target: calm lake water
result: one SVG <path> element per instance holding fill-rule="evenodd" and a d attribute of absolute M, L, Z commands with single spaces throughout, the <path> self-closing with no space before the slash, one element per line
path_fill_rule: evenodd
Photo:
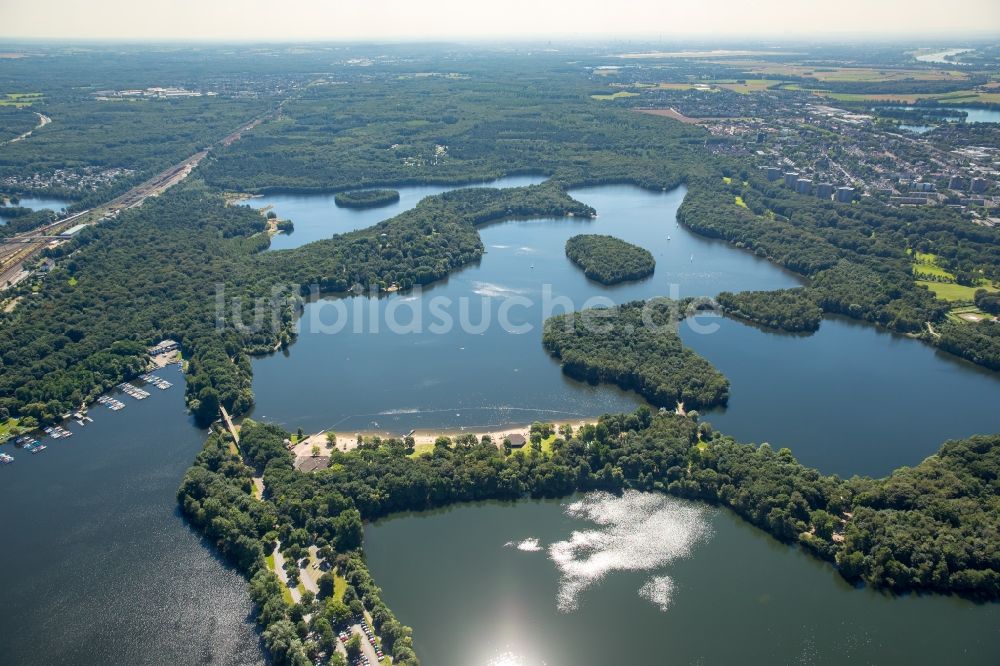
<path fill-rule="evenodd" d="M 966 114 L 964 121 L 968 123 L 1000 123 L 1000 111 L 987 108 L 963 105 L 950 107 L 946 106 L 939 106 L 929 107 L 938 110 L 942 110 L 958 112 Z M 906 125 L 904 124 L 899 127 L 918 133 L 923 133 L 933 128 L 933 126 L 919 125 Z M 912 106 L 902 106 L 895 105 L 882 107 L 883 108 L 914 111 L 919 109 Z M 958 121 L 962 119 L 962 115 L 957 115 L 952 117 L 948 117 L 948 120 L 954 121 Z"/>
<path fill-rule="evenodd" d="M 674 217 L 686 191 L 682 188 L 665 193 L 649 193 L 632 187 L 618 186 L 576 190 L 572 195 L 598 209 L 598 219 L 573 218 L 503 222 L 480 230 L 487 252 L 481 261 L 416 294 L 397 294 L 376 300 L 365 297 L 323 299 L 308 306 L 301 321 L 302 335 L 287 351 L 254 361 L 255 416 L 312 431 L 323 429 L 386 429 L 402 434 L 412 428 L 475 427 L 594 415 L 610 411 L 632 410 L 642 402 L 637 396 L 608 387 L 593 387 L 566 378 L 540 345 L 542 320 L 549 314 L 673 293 L 680 296 L 713 294 L 724 288 L 771 289 L 798 285 L 798 279 L 763 260 L 678 228 Z M 655 274 L 646 280 L 607 288 L 588 279 L 564 255 L 565 240 L 578 233 L 610 233 L 651 250 L 658 263 Z M 445 332 L 436 332 L 435 301 L 455 323 Z M 411 331 L 396 335 L 386 323 L 390 312 Z M 500 325 L 501 311 L 509 313 L 509 327 Z M 288 377 L 294 378 L 296 391 L 287 391 Z"/>
<path fill-rule="evenodd" d="M 770 442 L 775 448 L 788 446 L 804 464 L 844 476 L 859 474 L 881 477 L 899 466 L 917 464 L 948 439 L 1000 431 L 1000 374 L 973 365 L 914 340 L 842 317 L 825 317 L 818 332 L 810 336 L 782 334 L 721 317 L 702 317 L 703 322 L 715 322 L 720 328 L 710 335 L 697 334 L 682 326 L 681 339 L 708 359 L 731 380 L 730 402 L 726 408 L 706 412 L 705 418 L 721 431 L 747 442 Z"/>
<path fill-rule="evenodd" d="M 437 512 L 391 519 L 367 526 L 365 548 L 370 569 L 399 620 L 414 629 L 415 649 L 425 663 L 443 666 L 567 666 L 585 664 L 899 664 L 995 664 L 1000 650 L 1000 604 L 978 605 L 949 597 L 889 597 L 867 589 L 853 589 L 830 567 L 776 541 L 726 511 L 666 498 L 639 501 L 627 498 L 599 504 L 583 515 L 566 511 L 571 500 L 465 505 Z M 572 548 L 574 531 L 584 533 L 595 549 Z M 576 610 L 558 609 L 567 591 L 576 593 Z M 594 523 L 594 518 L 612 519 L 612 526 Z"/>
<path fill-rule="evenodd" d="M 50 198 L 26 197 L 20 199 L 16 206 L 36 210 L 47 209 L 58 212 L 72 204 L 72 202 L 65 200 Z M 4 206 L 0 206 L 0 224 L 6 224 L 8 220 L 4 217 L 3 210 Z"/>
<path fill-rule="evenodd" d="M 1000 123 L 1000 111 L 985 108 L 973 107 L 942 107 L 952 111 L 963 111 L 967 113 L 966 122 L 973 123 Z"/>
<path fill-rule="evenodd" d="M 294 248 L 317 240 L 329 238 L 334 235 L 368 227 L 412 208 L 423 198 L 456 189 L 456 186 L 411 186 L 395 188 L 400 194 L 399 201 L 389 205 L 370 208 L 341 208 L 336 205 L 334 193 L 314 194 L 298 194 L 276 193 L 250 199 L 244 202 L 256 209 L 271 207 L 281 219 L 291 219 L 295 228 L 291 234 L 282 233 L 273 236 L 269 250 Z M 545 176 L 516 176 L 495 181 L 465 185 L 460 187 L 515 187 L 537 184 L 545 180 Z"/>
<path fill-rule="evenodd" d="M 286 351 L 254 360 L 255 417 L 310 431 L 375 429 L 403 435 L 411 428 L 484 427 L 630 410 L 643 402 L 637 395 L 608 386 L 593 386 L 566 378 L 540 345 L 543 314 L 662 295 L 686 296 L 713 295 L 723 290 L 775 289 L 800 285 L 799 278 L 728 244 L 702 238 L 676 225 L 675 214 L 685 192 L 683 187 L 666 193 L 647 192 L 627 185 L 574 190 L 573 196 L 597 208 L 600 217 L 503 222 L 480 230 L 487 252 L 482 261 L 417 294 L 396 294 L 379 300 L 362 297 L 323 299 L 307 306 L 299 339 Z M 681 326 L 682 339 L 732 379 L 730 406 L 706 415 L 717 427 L 746 441 L 767 441 L 791 448 L 803 462 L 831 473 L 882 475 L 901 465 L 914 464 L 938 449 L 944 439 L 1000 429 L 1000 374 L 978 369 L 920 343 L 842 319 L 825 319 L 818 334 L 806 338 L 765 331 L 716 317 L 706 323 L 712 333 L 697 333 L 688 322 Z M 579 233 L 609 233 L 651 250 L 658 263 L 653 277 L 609 288 L 589 280 L 564 256 L 565 239 Z M 451 330 L 435 333 L 434 300 L 455 320 Z M 511 307 L 508 330 L 498 323 L 501 308 L 530 301 L 531 305 Z M 409 332 L 394 334 L 386 324 L 390 312 Z M 460 325 L 463 303 L 469 324 L 489 323 L 468 332 Z M 507 331 L 522 324 L 531 328 L 518 334 Z"/>
<path fill-rule="evenodd" d="M 70 439 L 43 439 L 49 449 L 34 455 L 8 444 L 2 450 L 15 456 L 15 463 L 0 468 L 0 504 L 3 508 L 3 546 L 0 550 L 2 629 L 0 664 L 263 664 L 245 579 L 222 564 L 183 520 L 177 508 L 176 492 L 184 473 L 205 441 L 205 432 L 192 424 L 184 409 L 182 377 L 176 368 L 157 372 L 176 385 L 164 392 L 150 387 L 151 397 L 141 402 L 120 394 L 127 407 L 117 413 L 99 405 L 90 409 L 94 422 L 83 427 L 71 422 L 66 427 L 75 433 Z"/>

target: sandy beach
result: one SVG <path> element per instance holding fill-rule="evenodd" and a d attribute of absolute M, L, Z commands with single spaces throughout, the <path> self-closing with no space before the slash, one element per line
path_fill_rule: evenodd
<path fill-rule="evenodd" d="M 454 437 L 465 434 L 473 434 L 479 439 L 488 434 L 499 447 L 505 437 L 514 434 L 522 434 L 527 440 L 531 424 L 520 424 L 488 429 L 438 429 L 416 430 L 412 435 L 417 447 L 432 445 L 439 436 Z M 377 430 L 365 430 L 361 431 L 334 431 L 337 450 L 347 451 L 357 448 L 357 438 L 359 434 L 365 438 L 377 436 L 387 439 L 392 437 L 401 438 L 408 433 Z M 292 451 L 297 458 L 312 457 L 312 446 L 319 446 L 321 456 L 329 454 L 327 431 L 323 431 L 308 436 L 296 443 Z M 566 420 L 552 421 L 557 432 L 563 425 L 570 424 L 575 431 L 584 425 L 597 423 L 597 417 L 587 419 Z"/>

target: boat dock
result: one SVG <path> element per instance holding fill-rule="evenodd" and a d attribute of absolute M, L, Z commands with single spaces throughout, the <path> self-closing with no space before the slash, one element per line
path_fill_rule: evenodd
<path fill-rule="evenodd" d="M 32 454 L 40 453 L 49 447 L 40 440 L 47 438 L 53 440 L 64 440 L 70 438 L 74 433 L 62 425 L 48 425 L 29 434 L 16 437 L 13 442 L 15 447 L 23 449 Z M 77 411 L 63 414 L 63 424 L 67 424 L 71 421 L 82 427 L 95 421 L 87 412 L 87 404 L 83 404 Z M 116 387 L 136 400 L 145 400 L 151 393 L 129 382 L 123 382 Z M 125 408 L 125 402 L 106 394 L 96 398 L 95 404 L 102 405 L 115 412 Z M 172 383 L 158 376 L 147 373 L 139 378 L 163 391 L 171 387 Z M 0 453 L 0 464 L 6 465 L 14 462 L 14 457 L 6 453 Z"/>

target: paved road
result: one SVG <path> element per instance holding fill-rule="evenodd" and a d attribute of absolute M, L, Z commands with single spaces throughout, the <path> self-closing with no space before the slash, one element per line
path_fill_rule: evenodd
<path fill-rule="evenodd" d="M 351 626 L 352 633 L 360 634 L 362 654 L 368 657 L 370 664 L 374 666 L 379 663 L 376 651 L 375 650 L 369 641 L 359 622 Z M 371 623 L 369 621 L 369 627 L 371 627 Z"/>
<path fill-rule="evenodd" d="M 275 572 L 279 579 L 290 591 L 293 600 L 296 604 L 301 600 L 301 596 L 297 587 L 290 587 L 287 575 L 284 569 L 285 560 L 281 552 L 281 544 L 279 540 L 276 546 L 274 553 L 273 553 L 275 565 Z"/>

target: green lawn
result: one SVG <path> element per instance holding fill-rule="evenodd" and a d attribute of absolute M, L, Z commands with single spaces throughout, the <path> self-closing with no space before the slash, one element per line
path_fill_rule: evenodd
<path fill-rule="evenodd" d="M 955 276 L 939 266 L 935 264 L 922 263 L 918 263 L 913 265 L 913 271 L 915 275 L 933 276 L 940 277 L 945 279 L 954 280 Z"/>
<path fill-rule="evenodd" d="M 543 439 L 541 443 L 541 447 L 542 453 L 548 456 L 552 454 L 553 443 L 561 436 L 555 433 L 550 436 L 550 437 Z"/>
<path fill-rule="evenodd" d="M 334 598 L 342 601 L 347 586 L 346 579 L 342 577 L 339 573 L 333 570 L 334 580 Z"/>
<path fill-rule="evenodd" d="M 19 435 L 20 431 L 18 427 L 19 423 L 18 419 L 10 418 L 5 422 L 0 424 L 0 442 L 6 441 L 8 438 Z"/>
<path fill-rule="evenodd" d="M 433 451 L 434 445 L 433 443 L 420 443 L 415 445 L 413 453 L 409 454 L 409 457 L 413 458 Z"/>
<path fill-rule="evenodd" d="M 976 290 L 983 287 L 971 287 L 950 283 L 942 283 L 930 281 L 917 280 L 916 284 L 928 287 L 939 299 L 947 301 L 972 301 Z"/>

